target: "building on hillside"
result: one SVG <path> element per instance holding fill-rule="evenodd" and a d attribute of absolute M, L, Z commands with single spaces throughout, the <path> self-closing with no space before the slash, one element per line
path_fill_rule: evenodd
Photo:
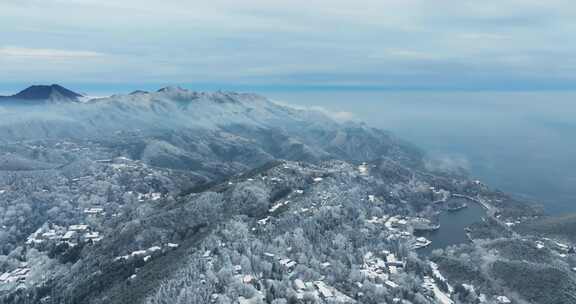
<path fill-rule="evenodd" d="M 508 298 L 509 297 L 504 296 L 497 296 L 496 299 L 497 303 L 502 304 L 509 304 L 513 302 Z"/>

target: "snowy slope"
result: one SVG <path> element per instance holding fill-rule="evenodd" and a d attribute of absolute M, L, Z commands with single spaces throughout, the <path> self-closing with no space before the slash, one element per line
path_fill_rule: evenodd
<path fill-rule="evenodd" d="M 151 93 L 139 91 L 129 94 L 95 99 L 82 103 L 52 104 L 0 107 L 0 142 L 14 142 L 51 139 L 96 140 L 123 142 L 141 138 L 138 150 L 131 149 L 131 156 L 152 162 L 161 159 L 170 162 L 172 167 L 196 168 L 210 161 L 230 161 L 252 166 L 275 158 L 309 160 L 336 158 L 354 160 L 368 160 L 387 156 L 417 162 L 420 156 L 419 152 L 386 132 L 357 123 L 340 123 L 317 111 L 298 109 L 275 103 L 259 95 L 229 92 L 204 93 L 191 91 L 180 88 L 168 87 Z"/>

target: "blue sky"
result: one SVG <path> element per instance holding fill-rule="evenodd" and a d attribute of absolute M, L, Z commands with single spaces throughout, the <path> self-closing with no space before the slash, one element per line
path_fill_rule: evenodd
<path fill-rule="evenodd" d="M 318 1 L 310 0 L 274 1 L 252 0 L 243 1 L 127 0 L 0 0 L 0 91 L 11 90 L 32 83 L 58 83 L 93 91 L 150 88 L 171 84 L 178 84 L 207 89 L 276 89 L 299 90 L 329 89 L 516 90 L 571 89 L 576 79 L 576 39 L 576 2 L 560 0 L 394 0 Z"/>

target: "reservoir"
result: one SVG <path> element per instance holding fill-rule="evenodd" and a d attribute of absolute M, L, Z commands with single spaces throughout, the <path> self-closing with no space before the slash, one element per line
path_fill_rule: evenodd
<path fill-rule="evenodd" d="M 454 212 L 443 211 L 440 215 L 440 228 L 434 231 L 420 232 L 417 233 L 418 236 L 423 236 L 433 242 L 429 246 L 419 249 L 418 253 L 422 255 L 428 255 L 435 249 L 442 249 L 448 246 L 458 244 L 465 243 L 469 241 L 466 235 L 465 228 L 476 222 L 481 221 L 481 218 L 485 216 L 486 213 L 484 208 L 477 203 L 470 201 L 467 204 L 468 207 Z"/>

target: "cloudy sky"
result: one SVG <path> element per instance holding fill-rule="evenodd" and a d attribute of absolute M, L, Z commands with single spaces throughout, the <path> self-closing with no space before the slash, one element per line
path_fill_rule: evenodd
<path fill-rule="evenodd" d="M 0 90 L 35 83 L 60 83 L 93 88 L 103 87 L 118 88 L 131 85 L 150 86 L 169 84 L 193 84 L 210 88 L 223 87 L 305 89 L 329 88 L 348 89 L 490 89 L 506 90 L 547 89 L 570 89 L 576 81 L 576 4 L 571 0 L 337 0 L 328 1 L 308 0 L 275 1 L 265 0 L 229 1 L 163 0 L 0 0 Z"/>

